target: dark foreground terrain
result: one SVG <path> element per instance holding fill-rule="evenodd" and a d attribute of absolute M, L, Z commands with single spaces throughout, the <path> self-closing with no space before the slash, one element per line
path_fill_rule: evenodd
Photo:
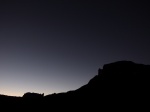
<path fill-rule="evenodd" d="M 76 90 L 72 91 L 69 91 L 65 93 L 52 94 L 44 96 L 43 94 L 33 93 L 26 93 L 21 97 L 14 97 L 2 95 L 0 95 L 0 110 L 6 111 L 10 110 L 11 111 L 50 111 L 71 111 L 69 112 L 76 111 L 108 111 L 106 110 L 115 111 L 143 111 L 149 109 L 149 87 L 150 79 L 149 81 L 150 69 L 150 65 L 139 64 L 129 61 L 119 61 L 117 62 L 116 62 L 104 65 L 103 68 L 98 70 L 98 75 L 97 75 L 93 78 L 86 84 L 80 88 Z"/>

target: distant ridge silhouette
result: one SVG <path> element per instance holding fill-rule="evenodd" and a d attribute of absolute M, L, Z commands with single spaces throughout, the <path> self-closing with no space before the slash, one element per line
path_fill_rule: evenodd
<path fill-rule="evenodd" d="M 44 97 L 44 92 L 43 94 L 35 93 L 28 92 L 24 94 L 23 97 L 24 98 L 40 98 Z"/>
<path fill-rule="evenodd" d="M 98 74 L 89 81 L 88 83 L 81 87 L 76 90 L 70 91 L 63 93 L 51 94 L 44 96 L 44 94 L 34 93 L 26 93 L 21 97 L 13 97 L 2 95 L 0 95 L 0 99 L 1 103 L 0 105 L 5 105 L 10 106 L 17 111 L 17 110 L 24 109 L 28 111 L 28 109 L 33 110 L 40 109 L 45 110 L 54 109 L 55 111 L 60 109 L 60 107 L 62 111 L 64 110 L 73 111 L 69 108 L 76 110 L 74 109 L 83 109 L 83 110 L 92 108 L 92 110 L 96 109 L 102 110 L 113 109 L 117 109 L 121 108 L 121 110 L 139 110 L 143 111 L 148 108 L 149 95 L 150 71 L 150 65 L 147 65 L 135 63 L 131 61 L 126 61 L 122 60 L 124 61 L 119 61 L 107 64 L 104 65 L 102 69 L 100 67 L 98 70 Z"/>

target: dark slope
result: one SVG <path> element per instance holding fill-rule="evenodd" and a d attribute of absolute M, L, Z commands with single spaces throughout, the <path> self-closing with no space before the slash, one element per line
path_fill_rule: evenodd
<path fill-rule="evenodd" d="M 129 61 L 119 61 L 117 62 L 116 62 L 104 65 L 103 68 L 104 69 L 99 69 L 98 74 L 88 82 L 89 83 L 85 85 L 78 89 L 74 91 L 67 92 L 68 94 L 70 93 L 84 95 L 84 96 L 87 95 L 91 96 L 89 95 L 99 93 L 103 94 L 101 90 L 109 91 L 110 90 L 117 89 L 118 91 L 124 89 L 136 89 L 135 87 L 142 89 L 140 87 L 144 88 L 148 86 L 150 73 L 150 65 L 139 64 Z M 51 94 L 44 97 L 46 97 L 53 96 L 63 94 L 67 94 L 65 93 L 61 93 L 59 94 L 55 94 L 51 95 Z"/>
<path fill-rule="evenodd" d="M 148 98 L 149 94 L 149 81 L 150 69 L 150 65 L 139 64 L 129 61 L 119 61 L 113 63 L 107 64 L 103 66 L 103 69 L 99 69 L 98 74 L 93 78 L 87 84 L 76 90 L 65 93 L 56 94 L 50 95 L 45 96 L 45 100 L 47 105 L 47 102 L 51 101 L 56 104 L 60 103 L 60 104 L 65 102 L 66 105 L 69 105 L 74 108 L 74 105 L 78 106 L 81 108 L 88 108 L 92 106 L 95 107 L 105 108 L 103 107 L 110 108 L 138 108 L 142 106 L 146 106 L 145 102 Z"/>
<path fill-rule="evenodd" d="M 129 61 L 119 61 L 117 62 L 116 62 L 104 65 L 103 68 L 98 70 L 98 75 L 97 75 L 93 78 L 85 85 L 76 90 L 72 91 L 69 91 L 65 93 L 53 94 L 42 96 L 35 94 L 36 95 L 34 98 L 34 94 L 29 95 L 31 94 L 25 95 L 28 97 L 22 97 L 20 100 L 16 99 L 17 103 L 11 104 L 13 105 L 18 103 L 19 102 L 20 108 L 24 108 L 27 109 L 29 108 L 34 110 L 37 109 L 41 109 L 46 110 L 50 108 L 50 109 L 59 110 L 59 109 L 66 110 L 70 108 L 75 109 L 91 109 L 89 108 L 98 109 L 117 109 L 121 108 L 121 110 L 129 109 L 137 109 L 135 110 L 143 109 L 141 110 L 146 109 L 149 94 L 149 85 L 150 65 L 139 64 Z M 3 101 L 2 99 L 6 99 L 2 96 L 0 96 L 0 100 Z"/>

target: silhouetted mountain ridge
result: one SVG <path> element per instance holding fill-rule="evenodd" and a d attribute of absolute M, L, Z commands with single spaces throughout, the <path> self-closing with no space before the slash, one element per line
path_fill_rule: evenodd
<path fill-rule="evenodd" d="M 147 105 L 143 102 L 148 99 L 149 93 L 149 85 L 150 65 L 138 64 L 131 61 L 117 61 L 119 62 L 108 63 L 110 64 L 105 64 L 102 69 L 100 67 L 96 76 L 91 79 L 88 83 L 81 87 L 76 90 L 55 94 L 50 94 L 45 96 L 41 94 L 35 93 L 25 93 L 21 99 L 16 101 L 21 103 L 17 104 L 21 107 L 40 108 L 49 109 L 50 104 L 52 109 L 53 108 L 57 105 L 58 107 L 64 105 L 64 104 L 73 108 L 75 107 L 77 108 L 81 107 L 80 108 L 97 105 L 97 104 L 102 107 L 109 107 L 115 108 L 113 107 L 119 106 L 123 108 L 132 108 L 130 107 L 138 108 L 144 104 Z M 4 97 L 0 95 L 0 100 L 3 99 L 2 101 L 7 103 L 7 99 L 6 102 Z M 35 105 L 37 106 L 33 106 L 33 104 Z"/>

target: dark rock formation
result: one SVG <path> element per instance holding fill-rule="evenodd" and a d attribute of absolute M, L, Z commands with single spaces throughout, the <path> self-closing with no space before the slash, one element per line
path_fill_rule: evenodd
<path fill-rule="evenodd" d="M 56 93 L 55 98 L 50 95 L 45 96 L 45 100 L 49 101 L 54 98 L 57 103 L 60 99 L 61 99 L 67 102 L 72 102 L 74 104 L 73 102 L 78 102 L 77 105 L 86 105 L 86 108 L 93 106 L 95 107 L 98 103 L 100 108 L 105 108 L 103 107 L 110 108 L 117 108 L 119 107 L 128 109 L 131 108 L 138 108 L 142 106 L 145 99 L 147 99 L 149 95 L 149 87 L 150 65 L 147 65 L 139 64 L 129 61 L 119 61 L 117 62 L 116 62 L 104 65 L 103 68 L 98 70 L 98 75 L 97 75 L 89 81 L 89 83 L 74 91 L 70 91 L 66 93 L 62 94 L 57 94 Z M 69 104 L 71 103 L 65 103 L 68 105 L 73 106 Z"/>
<path fill-rule="evenodd" d="M 39 98 L 43 98 L 44 96 L 44 92 L 43 94 L 35 93 L 28 92 L 24 94 L 23 97 L 24 98 L 33 98 L 35 99 Z"/>
<path fill-rule="evenodd" d="M 13 103 L 21 106 L 18 107 L 27 109 L 29 108 L 33 110 L 36 109 L 41 109 L 46 110 L 50 108 L 53 109 L 57 110 L 61 109 L 62 111 L 67 109 L 71 111 L 69 108 L 74 109 L 72 110 L 80 109 L 87 110 L 91 108 L 92 108 L 92 111 L 96 111 L 93 109 L 104 110 L 113 109 L 117 110 L 121 107 L 121 110 L 141 110 L 143 111 L 149 107 L 147 102 L 149 101 L 149 88 L 150 65 L 139 64 L 129 61 L 119 61 L 114 63 L 106 64 L 102 67 L 104 68 L 98 70 L 98 75 L 97 75 L 91 79 L 88 83 L 78 89 L 73 91 L 69 91 L 65 93 L 52 94 L 44 96 L 43 94 L 33 93 L 25 93 L 22 98 L 22 100 L 17 99 L 12 101 L 18 102 L 20 103 Z M 0 100 L 3 99 L 4 100 L 5 98 L 0 96 Z M 7 99 L 11 99 L 9 98 L 7 97 Z M 12 102 L 11 105 L 13 104 Z"/>

